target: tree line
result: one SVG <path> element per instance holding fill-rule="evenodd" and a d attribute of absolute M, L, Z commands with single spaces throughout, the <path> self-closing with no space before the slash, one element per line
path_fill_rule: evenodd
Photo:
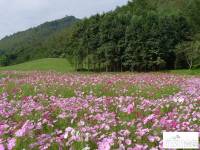
<path fill-rule="evenodd" d="M 69 41 L 71 41 L 70 46 L 66 50 L 71 58 L 73 63 L 77 70 L 82 69 L 105 71 L 152 71 L 164 69 L 191 68 L 194 66 L 198 67 L 200 55 L 199 38 L 198 40 L 199 19 L 198 15 L 200 12 L 196 7 L 200 8 L 200 4 L 198 0 L 192 0 L 190 4 L 183 0 L 179 3 L 175 3 L 176 1 L 170 5 L 171 0 L 163 6 L 161 6 L 161 0 L 156 0 L 152 1 L 146 0 L 142 1 L 138 0 L 134 0 L 127 5 L 112 12 L 101 15 L 97 14 L 78 23 L 74 27 Z M 160 7 L 166 7 L 167 5 L 173 7 L 176 5 L 183 10 L 175 10 L 170 14 L 168 10 L 165 12 L 160 12 Z M 191 12 L 188 14 L 189 9 Z"/>

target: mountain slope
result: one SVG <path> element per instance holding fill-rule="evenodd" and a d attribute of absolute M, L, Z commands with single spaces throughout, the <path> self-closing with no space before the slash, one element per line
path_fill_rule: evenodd
<path fill-rule="evenodd" d="M 43 42 L 49 39 L 49 37 L 50 37 L 64 29 L 69 27 L 74 23 L 78 21 L 78 19 L 72 16 L 65 16 L 67 17 L 61 19 L 49 22 L 47 22 L 36 27 L 29 29 L 25 31 L 19 32 L 10 36 L 8 36 L 0 40 L 0 49 L 4 50 L 4 52 L 8 55 L 10 63 L 8 64 L 23 62 L 32 59 L 46 57 L 48 56 L 48 52 L 44 50 L 43 49 Z"/>

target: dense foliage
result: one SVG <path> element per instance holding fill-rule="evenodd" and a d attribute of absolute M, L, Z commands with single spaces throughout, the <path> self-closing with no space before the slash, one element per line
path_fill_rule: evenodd
<path fill-rule="evenodd" d="M 164 69 L 185 68 L 191 68 L 200 64 L 198 51 L 194 50 L 193 47 L 187 48 L 187 52 L 180 52 L 179 47 L 185 43 L 189 43 L 195 41 L 198 43 L 199 39 L 200 20 L 198 15 L 200 14 L 200 0 L 166 0 L 136 0 L 128 2 L 127 6 L 119 7 L 114 11 L 99 15 L 100 14 L 78 21 L 76 24 L 48 37 L 48 40 L 37 39 L 38 43 L 29 44 L 27 40 L 24 42 L 32 47 L 29 49 L 23 50 L 23 48 L 12 47 L 17 55 L 17 60 L 21 60 L 20 56 L 22 56 L 24 61 L 32 58 L 49 57 L 67 57 L 70 62 L 74 65 L 77 70 L 84 69 L 90 70 L 107 71 L 147 71 Z M 194 63 L 189 64 L 185 53 L 192 53 L 196 56 Z M 5 49 L 2 45 L 0 41 L 0 48 Z M 9 59 L 13 59 L 11 54 Z M 23 46 L 17 42 L 17 45 Z M 35 57 L 31 57 L 33 53 Z"/>
<path fill-rule="evenodd" d="M 195 40 L 194 35 L 198 33 L 200 23 L 196 14 L 200 14 L 200 9 L 200 5 L 199 1 L 195 0 L 188 2 L 184 0 L 169 1 L 165 2 L 161 0 L 144 0 L 142 1 L 136 0 L 130 3 L 126 6 L 117 9 L 116 11 L 101 15 L 97 15 L 78 23 L 75 28 L 71 37 L 72 41 L 76 47 L 72 49 L 75 66 L 78 68 L 86 68 L 90 70 L 103 69 L 107 71 L 135 71 L 133 70 L 142 71 L 165 69 L 183 68 L 192 67 L 188 64 L 184 54 L 178 53 L 178 57 L 176 50 L 177 45 Z M 191 48 L 187 50 L 193 52 L 195 51 Z M 196 62 L 198 65 L 199 61 Z"/>

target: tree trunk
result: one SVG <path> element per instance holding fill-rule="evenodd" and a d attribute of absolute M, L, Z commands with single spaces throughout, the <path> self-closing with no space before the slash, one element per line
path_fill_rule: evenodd
<path fill-rule="evenodd" d="M 189 70 L 191 70 L 193 65 L 193 60 L 191 59 L 190 61 L 188 57 L 186 57 L 187 62 L 189 67 Z"/>
<path fill-rule="evenodd" d="M 89 60 L 87 60 L 87 67 L 88 73 L 90 69 L 89 68 Z"/>
<path fill-rule="evenodd" d="M 74 56 L 74 69 L 77 70 L 76 62 L 76 58 Z"/>
<path fill-rule="evenodd" d="M 87 59 L 88 69 L 88 73 L 89 71 L 89 59 L 88 54 L 89 56 L 89 50 L 87 48 Z"/>
<path fill-rule="evenodd" d="M 123 71 L 122 58 L 121 60 L 120 58 L 120 71 L 123 72 Z"/>
<path fill-rule="evenodd" d="M 106 63 L 106 72 L 108 72 L 108 65 Z"/>
<path fill-rule="evenodd" d="M 101 72 L 100 66 L 101 67 L 99 62 L 98 67 L 99 72 Z"/>

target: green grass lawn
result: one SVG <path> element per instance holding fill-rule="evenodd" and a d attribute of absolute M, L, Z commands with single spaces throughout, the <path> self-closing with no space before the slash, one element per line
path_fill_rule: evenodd
<path fill-rule="evenodd" d="M 12 70 L 23 71 L 52 71 L 65 72 L 69 72 L 73 71 L 73 67 L 70 64 L 66 59 L 58 58 L 44 58 L 46 59 L 41 59 L 28 62 L 11 66 L 4 67 L 0 67 L 0 71 Z"/>
<path fill-rule="evenodd" d="M 172 70 L 168 72 L 170 73 L 174 73 L 182 75 L 200 75 L 200 69 L 191 69 L 193 70 L 185 69 L 181 69 L 179 70 Z"/>

